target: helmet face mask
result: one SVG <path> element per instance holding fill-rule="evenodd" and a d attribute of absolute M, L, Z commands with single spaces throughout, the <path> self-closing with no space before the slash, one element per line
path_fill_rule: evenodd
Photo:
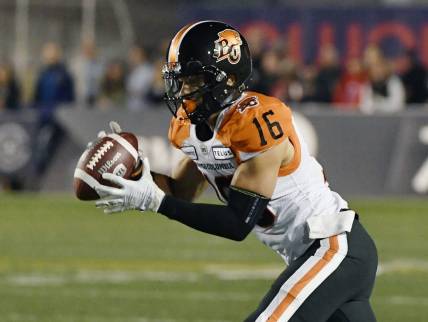
<path fill-rule="evenodd" d="M 211 96 L 225 86 L 227 80 L 225 73 L 211 66 L 207 67 L 202 67 L 201 70 L 188 74 L 180 73 L 179 69 L 176 65 L 173 70 L 166 65 L 163 67 L 163 76 L 165 83 L 165 100 L 171 112 L 176 116 L 178 109 L 182 106 L 192 123 L 200 123 L 206 120 L 211 114 L 220 110 L 220 106 L 221 94 L 219 100 Z"/>
<path fill-rule="evenodd" d="M 165 82 L 165 103 L 176 118 L 178 109 L 182 106 L 191 122 L 195 124 L 206 122 L 211 115 L 223 109 L 240 95 L 246 87 L 245 82 L 251 74 L 251 59 L 246 41 L 238 32 L 231 27 L 223 23 L 214 21 L 204 21 L 182 28 L 173 39 L 170 44 L 167 55 L 167 61 L 162 70 L 163 78 Z"/>

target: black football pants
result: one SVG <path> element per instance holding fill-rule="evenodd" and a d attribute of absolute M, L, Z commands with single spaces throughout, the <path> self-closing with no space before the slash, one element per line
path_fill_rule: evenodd
<path fill-rule="evenodd" d="M 359 221 L 355 218 L 351 232 L 316 241 L 302 256 L 290 264 L 284 272 L 276 280 L 257 308 L 245 321 L 250 322 L 272 321 L 309 322 L 375 322 L 376 318 L 370 306 L 369 300 L 374 284 L 378 260 L 377 253 L 374 243 Z"/>

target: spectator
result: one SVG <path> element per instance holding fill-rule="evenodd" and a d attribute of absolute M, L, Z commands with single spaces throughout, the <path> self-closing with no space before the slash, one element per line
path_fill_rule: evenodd
<path fill-rule="evenodd" d="M 360 104 L 364 87 L 367 81 L 367 76 L 363 68 L 362 62 L 357 58 L 353 58 L 347 62 L 345 71 L 342 75 L 335 89 L 333 98 L 334 106 L 337 108 L 345 110 L 354 110 L 359 109 Z"/>
<path fill-rule="evenodd" d="M 264 94 L 270 94 L 272 88 L 277 81 L 279 76 L 280 57 L 278 53 L 275 49 L 271 49 L 266 51 L 262 57 L 261 56 L 260 68 L 259 72 L 260 76 L 258 83 L 253 85 L 252 89 L 262 92 Z"/>
<path fill-rule="evenodd" d="M 389 63 L 383 58 L 378 58 L 377 64 L 374 60 L 370 65 L 368 70 L 369 82 L 364 88 L 360 107 L 362 112 L 369 114 L 378 112 L 383 113 L 390 113 L 397 112 L 404 109 L 405 97 L 405 91 L 400 78 L 392 73 L 392 69 Z"/>
<path fill-rule="evenodd" d="M 302 87 L 303 94 L 302 101 L 305 102 L 312 102 L 316 100 L 316 85 L 317 73 L 318 73 L 317 69 L 315 65 L 309 65 L 305 66 L 301 66 L 303 67 L 299 70 L 299 77 Z"/>
<path fill-rule="evenodd" d="M 334 90 L 339 79 L 341 74 L 341 69 L 339 63 L 338 54 L 336 49 L 333 45 L 330 44 L 322 46 L 320 50 L 319 65 L 319 70 L 315 81 L 316 87 L 315 100 L 319 102 L 324 102 L 328 103 L 332 102 L 333 94 Z"/>
<path fill-rule="evenodd" d="M 72 78 L 65 65 L 62 61 L 62 55 L 61 50 L 57 44 L 53 43 L 46 43 L 42 50 L 42 60 L 44 65 L 38 77 L 35 90 L 33 106 L 39 111 L 39 120 L 36 139 L 34 158 L 34 163 L 35 167 L 33 175 L 37 176 L 30 181 L 35 190 L 37 187 L 38 179 L 44 172 L 63 136 L 63 132 L 61 128 L 55 120 L 54 115 L 55 110 L 62 104 L 70 103 L 74 101 L 74 83 Z"/>
<path fill-rule="evenodd" d="M 427 83 L 428 81 L 427 72 L 418 60 L 416 54 L 413 50 L 408 50 L 405 54 L 402 60 L 402 64 L 401 79 L 404 85 L 406 93 L 406 102 L 412 104 L 418 104 L 423 103 L 427 100 L 428 96 L 428 92 Z"/>
<path fill-rule="evenodd" d="M 82 44 L 80 54 L 75 62 L 74 67 L 76 78 L 77 88 L 77 92 L 80 103 L 89 107 L 92 107 L 95 103 L 100 93 L 100 84 L 103 73 L 103 65 L 100 61 L 97 54 L 97 49 L 93 41 L 85 40 Z"/>
<path fill-rule="evenodd" d="M 270 91 L 270 94 L 277 97 L 283 101 L 288 103 L 291 102 L 300 102 L 303 97 L 303 89 L 302 84 L 298 76 L 297 71 L 298 67 L 297 63 L 289 54 L 289 46 L 285 43 L 281 41 L 277 41 L 274 45 L 278 53 L 279 60 L 278 67 L 277 76 L 277 81 L 273 85 Z"/>
<path fill-rule="evenodd" d="M 20 106 L 20 102 L 21 96 L 20 89 L 14 75 L 13 69 L 8 65 L 0 65 L 0 111 L 5 109 L 12 110 L 17 110 Z"/>
<path fill-rule="evenodd" d="M 102 109 L 111 108 L 123 107 L 125 102 L 125 72 L 124 67 L 122 62 L 118 60 L 114 60 L 108 64 L 101 82 L 101 92 L 100 97 L 97 103 L 98 107 Z"/>
<path fill-rule="evenodd" d="M 127 98 L 127 105 L 130 110 L 137 111 L 146 108 L 147 104 L 147 95 L 153 80 L 154 74 L 153 66 L 147 61 L 146 55 L 144 49 L 141 47 L 135 46 L 130 49 L 128 56 L 130 71 L 126 84 Z"/>
<path fill-rule="evenodd" d="M 278 80 L 274 83 L 272 88 L 270 94 L 277 97 L 281 100 L 285 102 L 298 102 L 302 101 L 303 97 L 303 88 L 296 71 L 296 65 L 289 60 L 285 59 L 281 61 L 279 71 L 279 76 Z"/>
<path fill-rule="evenodd" d="M 34 99 L 34 106 L 40 111 L 40 115 L 43 120 L 49 122 L 55 109 L 61 104 L 74 102 L 74 83 L 72 78 L 65 65 L 62 61 L 62 52 L 58 45 L 54 43 L 48 43 L 44 45 L 42 52 L 42 58 L 44 66 L 39 75 L 36 84 Z"/>
<path fill-rule="evenodd" d="M 263 87 L 262 82 L 263 82 L 262 77 L 263 77 L 262 72 L 262 62 L 263 52 L 266 46 L 265 40 L 266 38 L 261 29 L 255 28 L 251 28 L 245 35 L 251 52 L 253 67 L 253 71 L 251 76 L 250 87 L 252 89 L 258 90 L 258 89 Z"/>
<path fill-rule="evenodd" d="M 162 102 L 164 97 L 165 89 L 164 81 L 162 77 L 162 70 L 164 63 L 163 59 L 159 59 L 155 62 L 154 67 L 154 74 L 151 85 L 150 86 L 147 95 L 147 101 L 150 103 L 154 104 L 158 104 Z"/>
<path fill-rule="evenodd" d="M 384 59 L 382 51 L 378 45 L 374 44 L 369 44 L 366 48 L 364 52 L 363 59 L 364 67 L 367 69 L 371 68 L 372 66 L 376 64 L 380 61 Z"/>

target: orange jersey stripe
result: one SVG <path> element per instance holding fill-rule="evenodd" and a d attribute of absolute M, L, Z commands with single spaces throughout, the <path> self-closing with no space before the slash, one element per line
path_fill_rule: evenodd
<path fill-rule="evenodd" d="M 332 259 L 339 249 L 338 238 L 337 236 L 333 236 L 329 238 L 330 248 L 319 261 L 315 264 L 313 268 L 302 277 L 293 287 L 288 293 L 284 300 L 281 301 L 281 302 L 269 318 L 268 321 L 271 322 L 275 322 L 279 320 L 281 316 L 290 305 L 297 297 L 303 288 L 314 279 L 317 275 Z"/>

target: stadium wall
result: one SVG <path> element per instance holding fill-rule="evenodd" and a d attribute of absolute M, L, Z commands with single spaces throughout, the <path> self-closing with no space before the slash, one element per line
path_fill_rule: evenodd
<path fill-rule="evenodd" d="M 329 182 L 333 189 L 350 196 L 414 195 L 428 192 L 428 114 L 426 110 L 411 109 L 403 113 L 391 115 L 365 115 L 322 110 L 312 107 L 300 108 L 296 120 L 312 152 L 324 167 Z M 109 120 L 117 120 L 126 130 L 144 135 L 144 148 L 155 171 L 170 173 L 171 169 L 181 156 L 181 152 L 170 147 L 167 138 L 170 115 L 167 109 L 154 107 L 142 113 L 124 113 L 120 110 L 102 111 L 81 109 L 77 108 L 61 108 L 57 114 L 57 119 L 65 134 L 55 152 L 47 170 L 41 179 L 40 186 L 42 190 L 53 191 L 71 191 L 73 171 L 79 157 L 88 142 L 94 139 L 99 130 L 107 129 Z M 31 167 L 36 120 L 33 114 L 0 114 L 0 177 L 16 175 L 24 178 Z"/>

